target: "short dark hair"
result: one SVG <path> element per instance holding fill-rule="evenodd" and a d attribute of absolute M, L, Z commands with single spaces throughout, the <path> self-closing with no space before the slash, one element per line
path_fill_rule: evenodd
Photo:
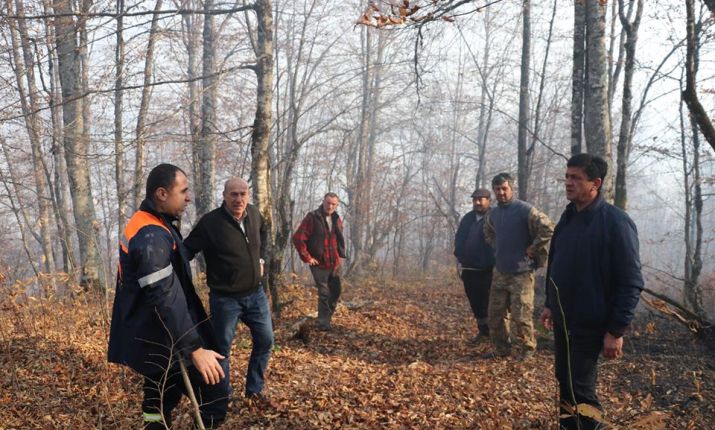
<path fill-rule="evenodd" d="M 338 195 L 336 193 L 332 192 L 329 192 L 325 194 L 323 200 L 330 197 L 331 198 L 338 198 L 336 199 L 340 200 Z"/>
<path fill-rule="evenodd" d="M 567 162 L 567 167 L 571 167 L 582 168 L 590 181 L 600 178 L 603 183 L 608 171 L 608 164 L 601 156 L 585 153 L 580 153 L 572 156 Z"/>
<path fill-rule="evenodd" d="M 174 165 L 166 163 L 162 163 L 153 168 L 148 175 L 146 185 L 146 199 L 150 200 L 153 198 L 155 191 L 159 188 L 164 188 L 168 190 L 173 186 L 176 179 L 177 172 L 185 173 L 182 169 Z"/>
<path fill-rule="evenodd" d="M 514 178 L 508 173 L 500 173 L 493 177 L 491 184 L 492 184 L 492 188 L 493 187 L 503 184 L 505 182 L 507 182 L 511 188 L 514 188 Z"/>

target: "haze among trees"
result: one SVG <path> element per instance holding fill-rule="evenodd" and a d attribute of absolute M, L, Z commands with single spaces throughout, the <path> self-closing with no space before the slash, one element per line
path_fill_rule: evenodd
<path fill-rule="evenodd" d="M 255 203 L 271 227 L 268 287 L 277 319 L 290 301 L 283 292 L 304 270 L 288 238 L 306 212 L 317 207 L 326 191 L 340 195 L 350 254 L 344 271 L 356 291 L 369 279 L 384 282 L 434 281 L 436 289 L 454 274 L 453 237 L 461 215 L 471 208 L 469 196 L 475 187 L 488 187 L 494 174 L 510 171 L 518 180 L 519 194 L 557 220 L 566 203 L 561 181 L 569 155 L 584 151 L 605 156 L 611 167 L 604 194 L 633 217 L 639 229 L 643 269 L 651 295 L 667 301 L 684 320 L 707 326 L 715 317 L 715 133 L 711 119 L 715 114 L 715 4 L 708 0 L 519 1 L 397 0 L 378 1 L 272 0 L 221 2 L 210 0 L 3 0 L 0 4 L 0 242 L 0 300 L 97 295 L 111 302 L 117 266 L 118 234 L 143 198 L 146 173 L 159 162 L 175 163 L 189 174 L 194 199 L 181 224 L 187 233 L 200 216 L 220 204 L 222 184 L 231 175 L 249 179 Z"/>

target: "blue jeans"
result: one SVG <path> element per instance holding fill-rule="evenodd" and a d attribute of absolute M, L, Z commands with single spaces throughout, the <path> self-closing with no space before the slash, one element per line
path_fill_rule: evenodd
<path fill-rule="evenodd" d="M 260 393 L 264 386 L 264 374 L 269 360 L 274 339 L 271 315 L 267 298 L 261 286 L 256 292 L 246 296 L 242 296 L 212 291 L 209 295 L 211 318 L 218 344 L 218 352 L 227 358 L 220 362 L 226 376 L 223 381 L 229 385 L 230 353 L 238 321 L 242 321 L 250 329 L 253 345 L 246 376 L 245 395 L 250 395 Z"/>

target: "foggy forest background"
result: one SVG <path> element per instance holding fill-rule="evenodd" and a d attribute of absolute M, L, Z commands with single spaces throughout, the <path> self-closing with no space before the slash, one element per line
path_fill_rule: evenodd
<path fill-rule="evenodd" d="M 338 193 L 350 243 L 348 276 L 375 275 L 386 279 L 409 280 L 454 270 L 453 236 L 460 217 L 471 208 L 469 196 L 475 187 L 488 187 L 495 173 L 510 172 L 518 179 L 519 195 L 557 220 L 566 203 L 562 183 L 566 159 L 576 151 L 604 154 L 612 164 L 607 196 L 629 212 L 639 228 L 643 268 L 649 289 L 666 295 L 701 317 L 715 317 L 715 269 L 712 258 L 715 234 L 715 159 L 704 121 L 715 112 L 715 42 L 710 2 L 665 0 L 573 1 L 395 1 L 257 0 L 253 2 L 175 1 L 5 0 L 0 9 L 0 265 L 6 284 L 21 283 L 29 294 L 67 294 L 72 282 L 106 293 L 114 288 L 119 231 L 144 197 L 145 174 L 156 164 L 168 161 L 188 171 L 194 201 L 181 223 L 187 233 L 201 214 L 220 204 L 223 181 L 232 175 L 250 179 L 254 201 L 272 226 L 270 280 L 274 303 L 279 303 L 281 281 L 301 266 L 288 241 L 293 229 L 329 190 Z M 697 95 L 706 117 L 692 115 L 688 95 Z"/>

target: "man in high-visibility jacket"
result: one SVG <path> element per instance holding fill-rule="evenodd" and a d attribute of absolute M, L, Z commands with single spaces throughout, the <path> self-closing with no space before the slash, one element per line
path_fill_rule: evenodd
<path fill-rule="evenodd" d="M 216 344 L 207 315 L 192 283 L 191 271 L 179 231 L 174 225 L 190 201 L 187 177 L 181 169 L 169 164 L 160 164 L 149 173 L 146 186 L 146 198 L 128 223 L 120 240 L 119 270 L 110 331 L 108 361 L 129 366 L 144 377 L 142 409 L 145 429 L 168 428 L 171 424 L 171 412 L 186 391 L 179 368 L 179 359 L 186 363 L 192 387 L 200 403 L 201 417 L 206 428 L 216 428 L 225 418 L 228 405 L 228 395 L 225 384 L 217 383 L 225 376 L 219 361 L 225 358 L 215 351 Z"/>

